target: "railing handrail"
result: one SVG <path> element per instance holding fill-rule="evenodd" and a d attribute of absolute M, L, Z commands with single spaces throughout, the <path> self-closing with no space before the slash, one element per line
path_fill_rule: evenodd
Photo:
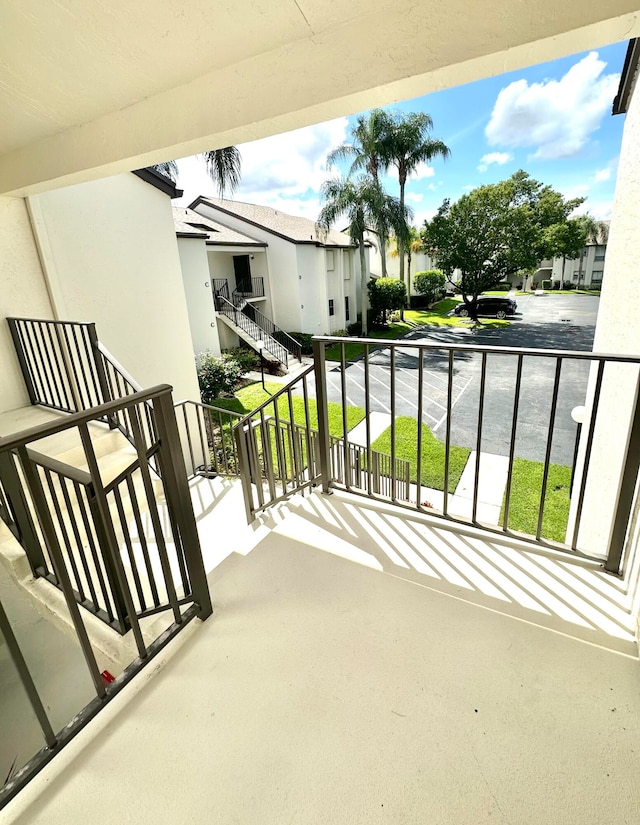
<path fill-rule="evenodd" d="M 305 377 L 314 370 L 314 365 L 312 364 L 296 376 L 294 380 L 285 385 L 267 400 L 249 413 L 244 416 L 234 425 L 234 429 L 242 426 L 253 418 L 264 409 L 290 390 L 292 386 Z M 290 422 L 293 424 L 296 422 Z"/>
<path fill-rule="evenodd" d="M 190 399 L 184 399 L 174 403 L 174 407 L 177 408 L 187 404 L 191 404 L 202 408 L 228 415 L 232 417 L 242 418 L 245 415 L 236 411 L 203 403 L 203 402 L 194 401 Z"/>
<path fill-rule="evenodd" d="M 54 319 L 48 319 L 12 316 L 6 316 L 7 321 L 44 323 L 49 324 L 72 326 L 83 326 L 88 327 L 92 326 L 94 322 L 72 321 L 66 321 Z"/>
<path fill-rule="evenodd" d="M 279 335 L 291 342 L 289 351 L 297 357 L 301 357 L 301 343 L 279 327 L 263 313 L 253 305 L 251 311 L 260 317 L 260 321 L 255 321 L 258 325 L 267 332 L 272 335 L 274 334 L 268 329 L 268 325 Z M 288 348 L 286 343 L 282 342 L 278 342 Z M 261 321 L 266 325 L 262 326 Z M 298 351 L 300 351 L 300 356 L 298 355 Z"/>
<path fill-rule="evenodd" d="M 143 390 L 142 386 L 138 383 L 99 340 L 97 346 L 99 352 L 103 355 L 120 374 L 122 378 L 132 386 L 137 393 Z"/>
<path fill-rule="evenodd" d="M 171 384 L 161 384 L 80 412 L 67 414 L 64 419 L 53 422 L 47 422 L 4 437 L 0 437 L 0 451 L 11 450 L 23 445 L 104 417 L 128 407 L 162 396 L 171 394 L 172 390 Z"/>
<path fill-rule="evenodd" d="M 379 348 L 406 348 L 432 350 L 446 350 L 474 352 L 492 354 L 554 357 L 558 357 L 592 361 L 611 361 L 621 363 L 640 363 L 640 355 L 595 353 L 591 351 L 491 346 L 481 345 L 416 341 L 412 339 L 376 339 L 372 338 L 318 335 L 313 336 L 312 340 L 330 344 L 355 344 L 375 346 Z"/>
<path fill-rule="evenodd" d="M 235 324 L 245 331 L 249 335 L 257 341 L 255 335 L 238 323 L 239 317 L 252 324 L 263 333 L 260 337 L 264 340 L 265 345 L 265 349 L 286 366 L 288 363 L 288 356 L 289 352 L 286 347 L 275 338 L 248 314 L 234 304 L 222 295 L 218 294 L 216 297 L 216 310 L 233 320 Z"/>

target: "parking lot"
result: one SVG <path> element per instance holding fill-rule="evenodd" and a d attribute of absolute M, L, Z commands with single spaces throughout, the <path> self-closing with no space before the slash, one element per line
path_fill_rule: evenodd
<path fill-rule="evenodd" d="M 418 413 L 418 381 L 419 351 L 410 344 L 414 342 L 486 346 L 591 351 L 599 298 L 594 296 L 578 295 L 522 296 L 518 298 L 518 314 L 507 327 L 478 329 L 421 327 L 405 338 L 407 345 L 395 350 L 395 415 L 415 418 Z M 549 356 L 525 356 L 523 360 L 521 392 L 517 415 L 516 456 L 541 461 L 545 457 L 557 359 Z M 481 450 L 486 452 L 509 455 L 518 355 L 500 353 L 487 355 Z M 451 426 L 452 444 L 475 449 L 477 442 L 482 356 L 460 349 L 454 358 Z M 561 367 L 555 424 L 553 431 L 551 461 L 572 465 L 577 427 L 571 418 L 571 409 L 584 403 L 589 362 L 564 359 Z M 423 420 L 441 440 L 445 439 L 447 413 L 448 352 L 437 349 L 424 355 L 423 378 Z M 390 413 L 391 356 L 389 349 L 380 348 L 370 355 L 371 410 Z M 347 403 L 365 407 L 365 363 L 360 359 L 347 365 Z M 328 400 L 341 401 L 340 367 L 328 371 Z"/>

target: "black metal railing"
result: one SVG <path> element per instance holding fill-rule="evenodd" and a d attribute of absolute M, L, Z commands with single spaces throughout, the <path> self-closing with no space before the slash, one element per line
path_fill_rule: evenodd
<path fill-rule="evenodd" d="M 297 359 L 301 363 L 302 357 L 301 344 L 286 332 L 273 323 L 272 321 L 253 305 L 248 304 L 243 307 L 243 313 L 249 317 L 260 329 L 276 341 Z"/>
<path fill-rule="evenodd" d="M 64 412 L 78 412 L 104 403 L 110 399 L 105 377 L 100 361 L 96 359 L 98 342 L 95 324 L 20 318 L 7 318 L 12 337 L 31 403 L 45 406 Z"/>
<path fill-rule="evenodd" d="M 48 578 L 62 591 L 68 614 L 97 696 L 59 732 L 53 730 L 45 706 L 5 612 L 0 605 L 0 629 L 43 734 L 44 746 L 0 791 L 0 808 L 14 796 L 104 705 L 194 617 L 207 618 L 212 610 L 170 388 L 163 385 L 0 439 L 0 467 L 5 505 L 17 524 L 34 574 Z M 102 677 L 81 606 L 122 632 L 131 631 L 138 656 L 110 685 Z M 135 444 L 135 453 L 114 479 L 104 481 L 92 437 L 92 424 L 121 413 L 127 417 Z M 73 430 L 81 441 L 86 472 L 34 451 L 42 439 Z M 158 439 L 149 447 L 143 434 L 144 406 L 152 403 Z M 148 625 L 143 633 L 142 619 L 162 612 L 168 617 L 159 636 L 150 639 Z M 162 469 L 162 480 L 153 480 L 148 463 L 150 452 L 157 456 Z"/>
<path fill-rule="evenodd" d="M 215 300 L 216 295 L 220 295 L 230 301 L 230 296 L 228 280 L 224 278 L 217 278 L 211 280 L 212 289 Z"/>
<path fill-rule="evenodd" d="M 633 356 L 596 354 L 591 352 L 473 346 L 451 343 L 320 337 L 314 339 L 314 376 L 305 372 L 305 395 L 312 394 L 317 406 L 317 424 L 313 425 L 317 477 L 326 493 L 334 487 L 407 507 L 441 518 L 602 562 L 608 571 L 619 572 L 640 464 L 640 405 L 638 401 L 640 358 Z M 583 519 L 594 442 L 611 428 L 601 404 L 604 386 L 609 393 L 622 385 L 635 391 L 630 433 L 609 543 L 600 556 L 591 548 Z M 289 480 L 275 496 L 271 489 L 260 493 L 246 448 L 241 454 L 241 477 L 250 491 L 246 512 L 251 516 L 303 487 Z M 278 460 L 277 443 L 262 436 L 260 448 L 271 447 L 273 458 L 260 457 L 262 464 Z M 329 373 L 326 368 L 325 348 L 332 347 L 335 366 Z M 586 409 L 581 429 L 571 416 L 580 406 Z M 352 360 L 347 359 L 347 346 L 360 348 Z M 285 392 L 296 397 L 300 392 L 295 382 Z M 354 423 L 362 422 L 357 438 L 349 431 Z M 338 416 L 341 432 L 335 432 Z"/>
<path fill-rule="evenodd" d="M 242 298 L 247 299 L 265 297 L 264 279 L 261 277 L 253 277 L 237 284 L 236 288 L 232 294 L 232 302 L 236 303 L 237 300 Z"/>
<path fill-rule="evenodd" d="M 318 436 L 316 403 L 311 397 L 310 386 L 313 370 L 311 366 L 247 416 L 240 419 L 234 427 L 247 517 L 250 523 L 257 514 L 292 494 L 316 484 L 320 477 L 317 440 Z"/>
<path fill-rule="evenodd" d="M 194 588 L 188 560 L 195 564 L 196 575 L 203 573 L 197 561 L 199 546 L 192 529 L 193 515 L 186 483 L 187 475 L 169 387 L 162 386 L 121 399 L 60 421 L 0 439 L 0 466 L 5 500 L 35 576 L 43 577 L 62 589 L 57 555 L 61 554 L 68 572 L 75 601 L 123 634 L 147 614 L 171 609 L 179 622 L 180 604 L 193 598 L 202 581 Z M 121 455 L 123 466 L 111 480 L 104 481 L 89 426 L 105 415 L 125 414 L 136 452 Z M 82 446 L 82 457 L 77 463 L 89 467 L 85 471 L 38 452 L 30 446 L 45 438 L 73 430 Z M 143 425 L 148 405 L 152 404 L 156 433 L 151 443 Z M 162 470 L 162 480 L 152 478 L 149 463 L 154 456 Z M 159 502 L 165 502 L 167 518 L 160 515 Z"/>
<path fill-rule="evenodd" d="M 288 349 L 267 332 L 246 312 L 239 308 L 219 294 L 216 298 L 216 310 L 229 319 L 255 341 L 263 341 L 264 349 L 272 355 L 286 367 L 288 363 Z M 244 309 L 248 309 L 249 305 Z"/>
<path fill-rule="evenodd" d="M 175 404 L 181 438 L 188 451 L 187 471 L 189 476 L 201 475 L 208 477 L 219 475 L 233 477 L 238 476 L 239 472 L 236 442 L 233 433 L 233 427 L 236 422 L 243 418 L 243 414 L 202 403 L 185 400 Z"/>

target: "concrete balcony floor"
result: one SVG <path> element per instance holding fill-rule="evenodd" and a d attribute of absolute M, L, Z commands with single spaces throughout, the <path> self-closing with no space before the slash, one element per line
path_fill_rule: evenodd
<path fill-rule="evenodd" d="M 540 825 L 550 823 L 636 823 L 640 806 L 640 675 L 625 582 L 602 574 L 596 568 L 520 550 L 471 530 L 465 531 L 342 494 L 298 496 L 249 528 L 244 527 L 237 483 L 197 480 L 192 485 L 216 612 L 206 624 L 193 624 L 89 725 L 0 816 L 0 821 L 54 825 L 79 822 L 158 823 L 427 823 Z"/>

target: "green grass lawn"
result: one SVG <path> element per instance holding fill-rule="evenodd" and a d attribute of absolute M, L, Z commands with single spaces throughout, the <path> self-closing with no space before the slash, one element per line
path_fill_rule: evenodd
<path fill-rule="evenodd" d="M 440 490 L 444 490 L 445 445 L 434 436 L 428 426 L 422 424 L 422 456 L 421 479 L 423 485 Z M 411 481 L 415 483 L 417 479 L 417 446 L 418 424 L 417 420 L 409 417 L 398 417 L 396 421 L 396 457 L 409 461 L 410 465 Z M 449 468 L 449 492 L 454 493 L 471 450 L 451 445 Z M 391 428 L 388 428 L 372 445 L 372 449 L 391 455 Z"/>
<path fill-rule="evenodd" d="M 456 299 L 443 299 L 430 310 L 405 310 L 405 318 L 416 324 L 452 327 L 471 328 L 473 323 L 470 319 L 448 314 L 454 307 L 463 301 Z M 486 328 L 509 326 L 510 321 L 490 318 L 481 318 L 477 325 Z"/>
<path fill-rule="evenodd" d="M 536 533 L 544 465 L 540 462 L 536 462 L 523 459 L 514 459 L 508 528 L 532 535 Z M 564 543 L 569 514 L 571 472 L 571 468 L 566 466 L 550 464 L 541 535 L 545 538 Z M 499 525 L 503 524 L 505 502 L 503 498 Z"/>
<path fill-rule="evenodd" d="M 265 383 L 268 393 L 262 389 L 261 383 L 257 382 L 240 389 L 235 394 L 233 398 L 229 399 L 220 398 L 216 400 L 214 406 L 234 411 L 246 415 L 268 400 L 282 388 L 281 384 L 270 382 Z M 330 434 L 339 437 L 343 436 L 342 405 L 335 402 L 328 402 L 328 417 Z M 347 429 L 351 429 L 365 418 L 365 409 L 353 406 L 347 406 Z M 302 397 L 292 396 L 293 417 L 296 424 L 305 425 L 305 414 L 304 401 Z M 285 394 L 277 400 L 278 414 L 281 420 L 290 421 L 288 398 Z M 309 398 L 309 415 L 311 427 L 317 429 L 317 407 L 315 399 Z M 268 406 L 265 411 L 266 415 L 274 415 L 275 403 Z"/>
<path fill-rule="evenodd" d="M 389 327 L 383 330 L 371 330 L 367 335 L 368 338 L 392 340 L 399 338 L 411 330 L 411 325 L 401 322 L 397 322 L 389 325 Z M 364 352 L 364 346 L 355 344 L 345 344 L 345 360 L 348 361 L 361 356 Z M 341 357 L 339 343 L 326 348 L 325 353 L 326 360 L 333 361 L 340 361 Z M 407 316 L 407 311 L 404 315 Z"/>

